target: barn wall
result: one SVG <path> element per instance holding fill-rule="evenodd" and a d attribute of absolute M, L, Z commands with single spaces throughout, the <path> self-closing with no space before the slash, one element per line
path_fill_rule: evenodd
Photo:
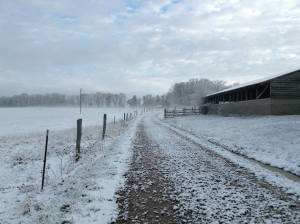
<path fill-rule="evenodd" d="M 300 114 L 300 99 L 272 99 L 271 102 L 271 114 L 274 115 L 289 115 Z"/>
<path fill-rule="evenodd" d="M 270 94 L 264 96 L 265 99 L 242 101 L 230 103 L 220 104 L 214 104 L 208 105 L 207 110 L 208 114 L 231 114 L 254 115 L 287 115 L 300 114 L 300 71 L 297 71 L 290 74 L 285 75 L 281 77 L 276 78 L 270 81 L 270 89 L 267 89 L 265 93 Z M 222 102 L 224 98 L 220 98 Z M 229 98 L 226 100 L 229 101 Z"/>
<path fill-rule="evenodd" d="M 218 104 L 212 104 L 208 105 L 207 110 L 208 108 L 208 114 L 232 114 L 253 115 L 270 115 L 271 113 L 271 106 L 270 99 L 262 99 L 258 100 L 254 100 L 237 102 L 232 103 Z"/>
<path fill-rule="evenodd" d="M 277 78 L 271 81 L 271 99 L 300 99 L 300 71 L 279 78 Z"/>

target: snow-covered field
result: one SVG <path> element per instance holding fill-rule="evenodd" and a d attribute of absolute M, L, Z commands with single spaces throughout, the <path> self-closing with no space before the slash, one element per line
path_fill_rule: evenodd
<path fill-rule="evenodd" d="M 78 108 L 0 108 L 0 115 L 0 192 L 0 223 L 85 223 L 90 222 L 107 223 L 115 216 L 117 206 L 115 202 L 114 193 L 118 187 L 122 186 L 124 179 L 122 175 L 125 171 L 131 156 L 130 141 L 135 131 L 135 124 L 139 118 L 134 119 L 126 123 L 120 121 L 126 113 L 133 113 L 133 109 L 125 108 L 117 109 L 83 108 L 81 115 Z M 74 162 L 76 139 L 76 121 L 79 117 L 83 119 L 81 147 L 81 157 L 78 163 Z M 45 146 L 46 132 L 49 128 L 49 137 L 47 163 L 44 191 L 41 191 L 42 170 Z M 103 113 L 107 113 L 108 121 L 106 137 L 105 141 L 101 141 Z M 115 115 L 117 123 L 112 123 Z"/>
<path fill-rule="evenodd" d="M 164 120 L 164 122 L 170 125 L 187 131 L 197 136 L 222 146 L 227 149 L 253 159 L 272 166 L 282 168 L 295 174 L 300 175 L 300 115 L 286 116 L 252 116 L 228 117 L 213 115 L 196 115 L 198 116 L 177 117 Z M 159 118 L 163 119 L 162 114 Z"/>
<path fill-rule="evenodd" d="M 107 121 L 109 122 L 113 121 L 115 115 L 116 120 L 122 119 L 125 113 L 133 113 L 133 109 L 129 108 L 82 108 L 81 115 L 79 108 L 62 108 L 32 107 L 25 107 L 23 108 L 0 108 L 0 137 L 10 135 L 21 135 L 27 133 L 46 132 L 47 129 L 52 130 L 63 130 L 67 128 L 71 128 L 76 127 L 76 119 L 83 119 L 83 126 L 98 125 L 102 125 L 103 121 L 103 116 L 106 112 L 107 116 Z"/>
<path fill-rule="evenodd" d="M 139 116 L 126 123 L 121 121 L 125 113 L 133 113 L 134 109 L 125 108 L 115 109 L 83 108 L 80 116 L 78 108 L 0 108 L 0 201 L 0 223 L 108 223 L 116 219 L 118 211 L 115 192 L 124 185 L 125 179 L 123 175 L 127 170 L 132 157 L 132 142 L 134 138 L 137 126 L 143 116 Z M 290 192 L 300 194 L 298 183 L 292 184 L 293 182 L 256 166 L 242 158 L 237 158 L 222 147 L 262 162 L 276 166 L 300 175 L 300 116 L 286 116 L 226 117 L 211 115 L 201 115 L 163 119 L 163 113 L 158 114 L 162 124 L 182 133 L 189 138 L 205 147 L 214 151 L 236 163 L 248 168 L 258 176 L 263 177 L 272 184 L 283 187 Z M 81 157 L 78 163 L 74 162 L 76 139 L 76 121 L 79 117 L 83 119 L 83 134 L 81 144 Z M 49 137 L 47 163 L 44 191 L 40 191 L 41 185 L 46 129 L 50 130 Z M 108 122 L 105 142 L 101 140 L 103 113 L 108 114 Z M 113 123 L 114 115 L 117 122 Z"/>

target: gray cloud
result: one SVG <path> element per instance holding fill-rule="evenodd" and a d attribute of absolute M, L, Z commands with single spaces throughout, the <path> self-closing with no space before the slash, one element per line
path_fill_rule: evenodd
<path fill-rule="evenodd" d="M 115 92 L 164 94 L 174 82 L 186 81 L 190 78 L 224 79 L 230 83 L 237 82 L 245 82 L 299 67 L 300 57 L 299 37 L 300 33 L 300 5 L 294 0 L 279 1 L 275 0 L 257 1 L 220 0 L 186 1 L 124 1 L 118 0 L 104 1 L 51 1 L 22 0 L 18 1 L 0 1 L 0 95 L 10 95 L 24 93 L 44 93 L 48 92 L 75 93 L 81 88 L 88 92 L 103 91 Z"/>

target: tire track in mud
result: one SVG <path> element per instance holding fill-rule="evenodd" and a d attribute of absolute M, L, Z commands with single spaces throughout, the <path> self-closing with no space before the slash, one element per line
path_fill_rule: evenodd
<path fill-rule="evenodd" d="M 116 194 L 120 195 L 117 201 L 120 211 L 116 223 L 236 223 L 300 223 L 300 218 L 299 208 L 300 208 L 299 198 L 293 195 L 288 195 L 279 188 L 273 186 L 262 180 L 258 180 L 253 173 L 221 157 L 215 153 L 200 146 L 154 121 L 153 118 L 144 117 L 139 125 L 134 144 L 134 153 L 129 172 L 125 174 L 127 179 L 126 186 Z"/>

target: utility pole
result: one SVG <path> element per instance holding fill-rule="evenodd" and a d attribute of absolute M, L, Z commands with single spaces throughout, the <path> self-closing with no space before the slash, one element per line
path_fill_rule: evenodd
<path fill-rule="evenodd" d="M 80 87 L 80 113 L 81 115 L 81 111 L 82 101 L 81 95 L 82 93 L 82 89 Z"/>

